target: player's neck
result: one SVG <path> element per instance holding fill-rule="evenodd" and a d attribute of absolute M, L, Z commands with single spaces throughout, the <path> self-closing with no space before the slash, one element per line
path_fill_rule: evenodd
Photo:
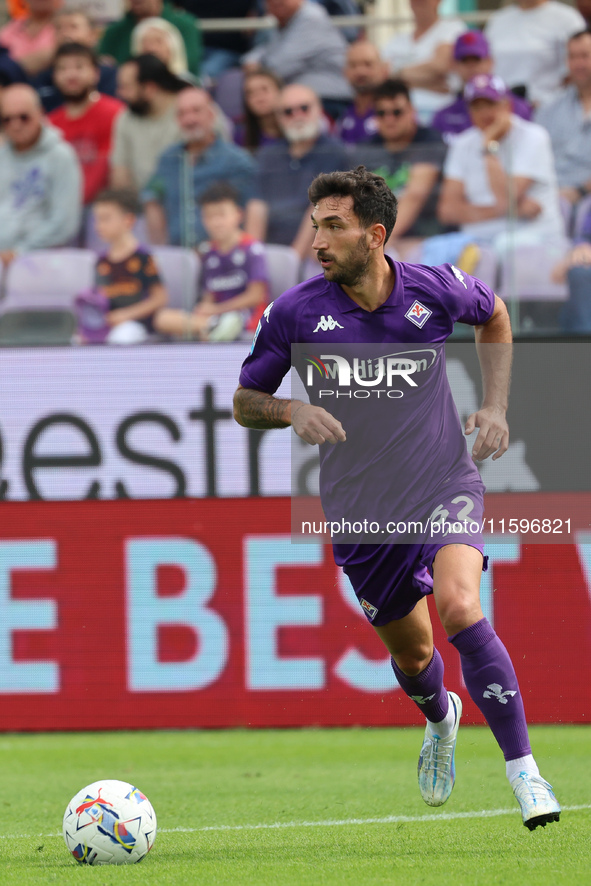
<path fill-rule="evenodd" d="M 116 262 L 123 261 L 132 255 L 137 249 L 139 244 L 137 239 L 131 231 L 127 231 L 110 243 L 107 255 L 109 259 Z"/>
<path fill-rule="evenodd" d="M 395 272 L 381 252 L 374 262 L 370 263 L 366 276 L 356 286 L 348 286 L 341 284 L 343 291 L 355 302 L 365 310 L 372 312 L 381 306 L 387 300 L 391 293 L 395 282 Z"/>

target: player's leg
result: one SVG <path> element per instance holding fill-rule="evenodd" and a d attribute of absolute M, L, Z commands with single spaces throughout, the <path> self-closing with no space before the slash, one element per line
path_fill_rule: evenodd
<path fill-rule="evenodd" d="M 464 544 L 452 544 L 438 549 L 433 562 L 433 592 L 440 619 L 451 643 L 459 651 L 465 684 L 471 697 L 483 714 L 505 756 L 507 776 L 521 805 L 525 824 L 531 828 L 559 819 L 559 808 L 549 786 L 539 775 L 539 771 L 531 752 L 523 703 L 515 671 L 507 650 L 482 612 L 479 597 L 482 555 L 478 549 Z"/>
<path fill-rule="evenodd" d="M 439 652 L 433 645 L 433 636 L 426 598 L 424 596 L 409 614 L 403 618 L 392 621 L 383 626 L 375 626 L 376 631 L 390 652 L 392 659 L 392 666 L 401 688 L 417 705 L 428 721 L 418 766 L 419 785 L 422 797 L 429 806 L 441 806 L 450 796 L 455 780 L 454 751 L 461 712 L 461 700 L 453 693 L 448 693 L 444 685 L 444 666 Z"/>

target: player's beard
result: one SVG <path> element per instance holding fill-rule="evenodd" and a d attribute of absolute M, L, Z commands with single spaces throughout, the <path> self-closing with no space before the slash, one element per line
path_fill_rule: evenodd
<path fill-rule="evenodd" d="M 331 267 L 322 271 L 326 280 L 350 287 L 356 286 L 366 276 L 370 261 L 371 252 L 367 244 L 365 235 L 362 235 L 346 257 L 339 263 L 331 254 L 318 253 L 318 258 L 330 258 L 333 263 Z"/>

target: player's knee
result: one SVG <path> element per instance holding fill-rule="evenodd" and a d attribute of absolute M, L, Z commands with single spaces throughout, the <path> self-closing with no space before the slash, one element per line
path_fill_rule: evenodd
<path fill-rule="evenodd" d="M 437 605 L 441 622 L 448 636 L 466 628 L 483 617 L 479 599 L 473 595 L 472 588 L 464 588 L 460 584 L 440 597 Z"/>
<path fill-rule="evenodd" d="M 416 676 L 422 672 L 431 661 L 433 654 L 433 648 L 425 646 L 406 653 L 397 654 L 393 656 L 397 666 L 406 676 Z"/>

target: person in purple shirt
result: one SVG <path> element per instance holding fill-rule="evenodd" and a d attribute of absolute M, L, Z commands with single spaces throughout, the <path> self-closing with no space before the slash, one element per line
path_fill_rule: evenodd
<path fill-rule="evenodd" d="M 245 233 L 241 227 L 244 215 L 240 205 L 240 196 L 236 189 L 223 181 L 208 188 L 199 200 L 204 227 L 210 239 L 200 249 L 202 256 L 201 298 L 192 311 L 168 308 L 160 311 L 155 320 L 155 327 L 159 332 L 183 338 L 196 337 L 203 341 L 230 341 L 239 338 L 244 329 L 254 329 L 268 298 L 268 273 L 263 245 Z"/>
<path fill-rule="evenodd" d="M 378 132 L 374 112 L 374 90 L 388 77 L 388 66 L 382 59 L 376 46 L 366 39 L 360 39 L 351 44 L 348 50 L 344 73 L 354 92 L 354 98 L 337 124 L 337 133 L 346 144 L 356 144 L 367 141 Z"/>
<path fill-rule="evenodd" d="M 441 348 L 457 320 L 475 326 L 485 392 L 483 406 L 466 421 L 465 433 L 478 432 L 472 454 L 474 459 L 499 458 L 509 447 L 506 415 L 511 356 L 511 328 L 505 305 L 487 286 L 450 265 L 432 268 L 392 261 L 383 252 L 396 220 L 397 201 L 384 179 L 358 166 L 356 170 L 317 175 L 309 189 L 316 252 L 324 273 L 286 291 L 266 309 L 241 372 L 233 413 L 242 426 L 258 429 L 291 427 L 304 442 L 321 447 L 321 500 L 328 513 L 354 514 L 347 507 L 365 502 L 358 488 L 377 472 L 386 491 L 392 490 L 393 516 L 404 488 L 414 502 L 437 507 L 429 514 L 433 524 L 446 519 L 459 523 L 465 513 L 480 515 L 483 489 L 475 466 L 467 456 L 459 419 L 451 400 Z M 560 808 L 549 785 L 541 776 L 531 752 L 520 689 L 509 654 L 481 610 L 479 596 L 480 573 L 484 567 L 481 539 L 476 531 L 470 539 L 454 535 L 407 544 L 333 543 L 334 559 L 347 572 L 364 612 L 389 651 L 399 685 L 428 719 L 418 769 L 420 793 L 427 805 L 440 806 L 449 798 L 455 779 L 454 752 L 462 706 L 459 696 L 445 689 L 442 659 L 434 644 L 426 597 L 433 592 L 443 628 L 459 653 L 466 689 L 485 717 L 504 754 L 507 775 L 520 806 L 524 824 L 530 829 L 559 819 Z M 293 363 L 312 401 L 278 398 L 273 395 Z M 376 345 L 382 350 L 370 373 L 368 362 Z M 295 343 L 307 343 L 305 350 L 291 347 Z M 372 438 L 371 449 L 360 448 Z"/>
<path fill-rule="evenodd" d="M 488 41 L 482 31 L 466 31 L 458 37 L 454 46 L 454 72 L 462 79 L 462 88 L 455 101 L 443 108 L 434 115 L 431 126 L 441 133 L 446 141 L 450 141 L 453 137 L 472 126 L 468 105 L 463 95 L 463 87 L 479 74 L 492 74 L 494 65 Z M 511 107 L 514 114 L 528 121 L 532 119 L 532 107 L 526 100 L 511 93 Z"/>

